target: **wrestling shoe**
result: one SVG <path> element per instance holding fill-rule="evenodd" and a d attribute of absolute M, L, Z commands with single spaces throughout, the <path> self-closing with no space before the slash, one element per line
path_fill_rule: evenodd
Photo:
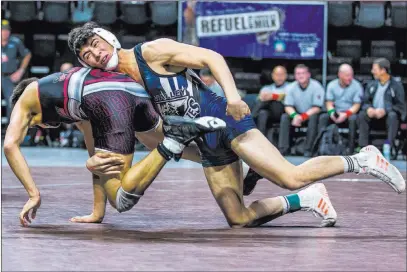
<path fill-rule="evenodd" d="M 163 132 L 165 137 L 185 146 L 186 146 L 193 140 L 198 137 L 202 136 L 207 133 L 214 132 L 226 128 L 226 123 L 222 120 L 218 118 L 209 116 L 193 119 L 184 117 L 176 116 L 165 116 L 163 122 Z"/>
<path fill-rule="evenodd" d="M 323 218 L 321 225 L 323 227 L 330 227 L 334 226 L 337 220 L 337 214 L 329 198 L 328 193 L 325 186 L 321 183 L 317 183 L 312 185 L 305 189 L 300 191 L 297 193 L 300 200 L 301 210 L 306 211 L 312 211 L 315 216 Z"/>
<path fill-rule="evenodd" d="M 357 173 L 368 174 L 373 176 L 388 184 L 399 194 L 405 191 L 406 183 L 404 179 L 399 170 L 385 159 L 381 153 L 375 146 L 370 145 L 361 149 L 359 154 L 349 157 L 353 159 L 352 162 L 357 163 L 359 167 L 355 167 L 353 172 Z"/>
<path fill-rule="evenodd" d="M 257 184 L 258 180 L 262 179 L 263 177 L 256 172 L 251 168 L 250 168 L 243 182 L 243 195 L 246 196 L 250 195 L 253 191 Z"/>

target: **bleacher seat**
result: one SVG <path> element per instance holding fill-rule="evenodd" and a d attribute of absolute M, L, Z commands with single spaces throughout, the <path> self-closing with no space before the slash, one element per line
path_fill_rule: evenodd
<path fill-rule="evenodd" d="M 61 23 L 68 22 L 69 20 L 69 3 L 68 1 L 64 1 L 52 2 L 44 1 L 43 8 L 44 15 L 44 19 L 46 22 L 53 23 Z"/>
<path fill-rule="evenodd" d="M 34 56 L 39 57 L 51 57 L 55 56 L 56 46 L 55 40 L 56 40 L 54 35 L 44 34 L 35 34 L 33 37 L 34 41 L 34 45 L 33 52 Z"/>
<path fill-rule="evenodd" d="M 361 58 L 360 59 L 360 73 L 363 74 L 371 74 L 372 65 L 374 61 L 377 58 L 371 57 L 363 57 Z"/>
<path fill-rule="evenodd" d="M 119 39 L 122 47 L 123 48 L 127 49 L 132 48 L 139 43 L 145 41 L 145 37 L 143 36 L 125 35 Z"/>
<path fill-rule="evenodd" d="M 47 66 L 31 66 L 30 71 L 31 75 L 39 78 L 43 77 L 49 74 L 50 74 L 50 68 Z"/>
<path fill-rule="evenodd" d="M 368 28 L 378 28 L 384 26 L 386 17 L 385 6 L 385 2 L 380 1 L 374 2 L 369 2 L 359 2 L 359 6 L 360 5 L 356 14 L 356 25 L 357 25 Z"/>
<path fill-rule="evenodd" d="M 85 0 L 81 0 L 79 1 L 71 1 L 71 19 L 74 24 L 83 24 L 87 22 L 92 20 L 95 6 L 95 4 L 93 1 Z"/>
<path fill-rule="evenodd" d="M 122 20 L 126 23 L 135 25 L 144 24 L 147 22 L 148 16 L 147 18 L 146 7 L 144 1 L 128 1 L 126 2 L 120 2 L 120 4 L 122 15 Z"/>
<path fill-rule="evenodd" d="M 117 19 L 117 3 L 114 1 L 96 1 L 95 3 L 95 7 L 93 16 L 93 20 L 102 25 L 109 25 L 115 23 Z"/>
<path fill-rule="evenodd" d="M 344 63 L 350 64 L 351 66 L 352 62 L 352 58 L 340 57 L 333 57 L 328 60 L 328 74 L 332 75 L 336 75 L 338 72 L 339 66 Z"/>
<path fill-rule="evenodd" d="M 350 26 L 353 22 L 353 9 L 352 2 L 348 1 L 347 2 L 343 1 L 338 1 L 336 2 L 329 2 L 328 5 L 328 21 L 329 25 L 340 27 Z"/>
<path fill-rule="evenodd" d="M 396 59 L 396 45 L 395 41 L 372 41 L 371 44 L 371 56 L 374 57 L 384 57 L 388 59 L 390 61 L 392 61 Z"/>
<path fill-rule="evenodd" d="M 10 19 L 17 22 L 28 22 L 37 19 L 36 4 L 34 1 L 11 1 L 9 2 L 10 14 Z"/>
<path fill-rule="evenodd" d="M 237 88 L 240 89 L 246 90 L 249 92 L 254 92 L 258 93 L 258 92 L 261 88 L 260 80 L 261 74 L 255 73 L 247 73 L 239 72 L 234 74 L 234 76 Z"/>
<path fill-rule="evenodd" d="M 392 9 L 391 10 L 392 26 L 398 28 L 407 28 L 407 2 L 398 2 L 392 1 L 391 4 Z"/>
<path fill-rule="evenodd" d="M 56 49 L 59 54 L 62 55 L 68 52 L 71 53 L 69 50 L 67 40 L 68 42 L 68 35 L 66 34 L 61 34 L 57 36 L 56 43 Z"/>
<path fill-rule="evenodd" d="M 155 24 L 164 26 L 167 25 L 171 25 L 177 22 L 177 2 L 171 1 L 173 2 L 169 2 L 153 1 L 155 2 L 150 2 L 151 16 L 152 22 Z"/>
<path fill-rule="evenodd" d="M 360 40 L 338 40 L 337 43 L 337 49 L 336 55 L 339 57 L 348 57 L 352 58 L 356 60 L 360 58 L 362 55 L 362 41 Z"/>

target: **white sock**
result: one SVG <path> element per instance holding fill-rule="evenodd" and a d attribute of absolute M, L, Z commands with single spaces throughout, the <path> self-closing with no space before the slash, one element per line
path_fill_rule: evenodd
<path fill-rule="evenodd" d="M 250 168 L 244 161 L 242 161 L 243 175 L 243 177 L 246 177 Z"/>
<path fill-rule="evenodd" d="M 179 143 L 171 138 L 165 137 L 162 143 L 168 150 L 174 154 L 178 154 L 182 153 L 182 152 L 185 147 L 183 144 Z"/>
<path fill-rule="evenodd" d="M 287 213 L 288 213 L 289 209 L 290 209 L 289 204 L 286 198 L 282 196 L 278 196 L 278 197 L 280 200 L 282 204 L 283 208 L 283 215 Z"/>
<path fill-rule="evenodd" d="M 342 160 L 344 164 L 344 173 L 352 172 L 359 173 L 360 169 L 359 165 L 357 161 L 357 156 L 360 154 L 355 154 L 357 155 L 347 156 L 342 156 L 340 157 Z"/>

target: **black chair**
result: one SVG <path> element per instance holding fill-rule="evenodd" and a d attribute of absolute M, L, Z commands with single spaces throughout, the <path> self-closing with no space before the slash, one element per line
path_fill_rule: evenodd
<path fill-rule="evenodd" d="M 332 58 L 328 60 L 328 74 L 333 75 L 338 73 L 339 66 L 342 64 L 346 63 L 351 65 L 352 63 L 352 58 L 340 57 L 332 57 Z"/>
<path fill-rule="evenodd" d="M 361 58 L 360 59 L 360 73 L 363 74 L 371 74 L 372 65 L 374 61 L 377 58 L 371 57 L 363 57 Z"/>
<path fill-rule="evenodd" d="M 392 0 L 391 5 L 391 12 L 392 26 L 398 28 L 407 28 L 407 3 L 405 2 L 393 2 Z"/>
<path fill-rule="evenodd" d="M 330 25 L 338 27 L 343 27 L 352 25 L 353 21 L 353 6 L 351 1 L 347 2 L 337 1 L 335 2 L 329 2 L 328 5 L 328 21 L 329 25 Z"/>
<path fill-rule="evenodd" d="M 155 2 L 150 2 L 151 18 L 153 23 L 157 25 L 165 26 L 175 24 L 177 21 L 177 2 L 171 1 L 173 2 L 169 2 L 153 1 Z"/>
<path fill-rule="evenodd" d="M 96 1 L 95 3 L 95 7 L 93 16 L 93 20 L 97 22 L 98 24 L 103 25 L 110 25 L 115 23 L 117 19 L 117 2 L 113 1 Z"/>
<path fill-rule="evenodd" d="M 43 8 L 44 15 L 44 19 L 46 22 L 53 23 L 65 23 L 70 21 L 69 14 L 69 12 L 70 6 L 68 1 L 64 1 L 52 2 L 44 1 Z"/>
<path fill-rule="evenodd" d="M 146 7 L 144 3 L 138 3 L 135 1 L 129 1 L 127 2 L 120 2 L 120 6 L 122 14 L 122 20 L 126 23 L 132 25 L 141 25 L 146 23 L 148 19 L 146 11 Z"/>
<path fill-rule="evenodd" d="M 37 19 L 36 2 L 32 1 L 11 1 L 9 2 L 10 14 L 10 19 L 16 22 L 29 22 Z"/>
<path fill-rule="evenodd" d="M 372 41 L 371 44 L 371 56 L 374 57 L 382 57 L 386 58 L 390 61 L 394 61 L 396 58 L 396 42 L 394 41 Z"/>
<path fill-rule="evenodd" d="M 360 40 L 338 40 L 337 42 L 336 55 L 339 57 L 349 57 L 355 59 L 359 59 L 362 55 L 362 41 Z"/>
<path fill-rule="evenodd" d="M 34 41 L 34 45 L 33 52 L 34 55 L 40 57 L 53 57 L 55 56 L 56 48 L 55 37 L 54 35 L 46 34 L 35 34 L 33 37 Z"/>

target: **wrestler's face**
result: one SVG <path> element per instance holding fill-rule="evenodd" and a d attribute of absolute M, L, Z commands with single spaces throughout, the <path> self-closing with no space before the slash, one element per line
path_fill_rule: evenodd
<path fill-rule="evenodd" d="M 108 43 L 98 35 L 94 35 L 94 36 L 88 39 L 86 43 L 82 47 L 79 54 L 80 59 L 90 66 L 96 68 L 104 69 L 112 56 L 114 48 Z"/>

